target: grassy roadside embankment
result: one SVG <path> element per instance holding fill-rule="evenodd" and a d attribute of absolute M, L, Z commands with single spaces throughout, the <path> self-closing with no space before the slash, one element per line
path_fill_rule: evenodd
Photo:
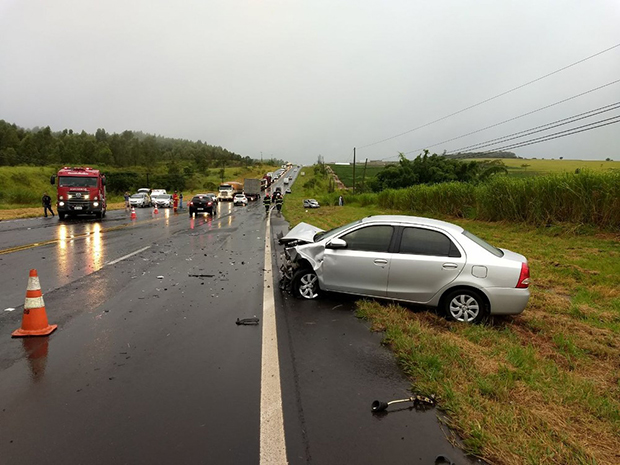
<path fill-rule="evenodd" d="M 415 307 L 368 300 L 357 301 L 357 315 L 369 321 L 373 330 L 384 332 L 384 343 L 392 349 L 400 365 L 411 381 L 413 391 L 440 396 L 439 407 L 448 414 L 449 424 L 463 439 L 467 452 L 498 464 L 618 464 L 620 460 L 620 238 L 618 234 L 572 224 L 538 227 L 518 222 L 492 222 L 433 215 L 462 226 L 495 245 L 523 253 L 529 260 L 532 278 L 530 303 L 522 315 L 495 319 L 484 325 L 466 325 L 449 322 L 434 312 Z M 327 229 L 368 215 L 389 213 L 412 214 L 417 212 L 382 208 L 375 204 L 362 205 L 349 203 L 344 207 L 324 206 L 316 210 L 303 210 L 302 198 L 313 197 L 331 199 L 336 194 L 326 194 L 327 183 L 321 180 L 302 186 L 313 178 L 312 168 L 305 167 L 306 177 L 297 179 L 285 201 L 284 213 L 292 228 L 301 220 Z"/>
<path fill-rule="evenodd" d="M 54 206 L 56 201 L 56 186 L 49 184 L 50 176 L 56 173 L 56 169 L 51 167 L 16 166 L 18 167 L 0 167 L 0 220 L 36 217 L 44 215 L 40 200 L 44 192 L 49 192 Z M 187 182 L 187 188 L 183 193 L 186 201 L 194 194 L 210 191 L 215 193 L 221 180 L 220 170 L 211 169 L 208 175 L 193 174 Z M 276 170 L 277 167 L 269 165 L 246 167 L 232 167 L 225 170 L 224 181 L 238 181 L 242 182 L 244 178 L 261 178 L 267 172 Z M 112 194 L 108 193 L 108 210 L 124 209 L 124 202 L 121 194 Z M 146 173 L 145 167 L 135 167 L 124 170 L 134 170 L 140 173 Z M 101 168 L 105 173 L 119 171 L 118 169 L 108 170 Z M 144 185 L 146 185 L 146 175 L 144 174 Z"/>

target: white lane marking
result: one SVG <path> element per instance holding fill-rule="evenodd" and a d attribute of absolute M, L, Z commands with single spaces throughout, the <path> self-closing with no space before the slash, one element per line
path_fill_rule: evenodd
<path fill-rule="evenodd" d="M 152 246 L 147 246 L 143 248 L 126 255 L 110 262 L 106 263 L 105 266 L 113 265 L 117 263 L 133 256 L 150 248 Z"/>
<path fill-rule="evenodd" d="M 287 459 L 282 407 L 280 373 L 273 287 L 272 263 L 270 241 L 270 218 L 268 215 L 266 229 L 265 262 L 264 284 L 262 338 L 261 382 L 260 427 L 260 465 L 268 464 L 279 465 L 288 463 Z"/>

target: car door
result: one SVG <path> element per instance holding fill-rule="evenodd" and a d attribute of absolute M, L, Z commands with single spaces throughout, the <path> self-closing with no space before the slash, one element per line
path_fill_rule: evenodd
<path fill-rule="evenodd" d="M 446 234 L 440 231 L 428 228 L 418 227 L 405 227 L 402 231 L 400 242 L 396 253 L 392 254 L 388 282 L 387 296 L 390 298 L 422 303 L 426 303 L 442 288 L 455 280 L 462 271 L 466 261 L 464 250 Z"/>
<path fill-rule="evenodd" d="M 394 227 L 390 225 L 373 225 L 362 227 L 338 237 L 346 242 L 346 248 L 329 248 L 329 244 L 325 249 L 322 272 L 324 289 L 335 291 L 382 297 L 386 297 L 388 273 L 390 268 L 390 256 L 388 252 L 394 231 Z"/>

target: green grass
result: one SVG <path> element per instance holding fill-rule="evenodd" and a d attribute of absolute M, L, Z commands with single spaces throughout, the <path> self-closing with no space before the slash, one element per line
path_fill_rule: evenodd
<path fill-rule="evenodd" d="M 620 278 L 620 237 L 617 232 L 606 232 L 592 226 L 565 223 L 544 227 L 513 221 L 493 222 L 439 214 L 433 217 L 457 223 L 493 244 L 528 256 L 532 276 L 531 299 L 524 313 L 515 317 L 494 318 L 484 325 L 467 325 L 449 322 L 433 311 L 382 302 L 361 300 L 357 302 L 357 314 L 371 323 L 373 330 L 380 331 L 409 379 L 414 392 L 439 395 L 439 408 L 446 412 L 450 426 L 462 436 L 466 451 L 497 464 L 620 464 Z M 326 205 L 319 209 L 304 211 L 300 201 L 309 194 L 297 180 L 285 205 L 285 214 L 292 227 L 302 220 L 326 229 L 372 214 L 411 212 L 380 206 L 372 196 L 358 196 L 341 207 Z M 318 186 L 329 186 L 325 180 L 318 180 L 310 193 L 320 201 L 321 194 L 328 200 L 337 195 L 317 192 Z"/>

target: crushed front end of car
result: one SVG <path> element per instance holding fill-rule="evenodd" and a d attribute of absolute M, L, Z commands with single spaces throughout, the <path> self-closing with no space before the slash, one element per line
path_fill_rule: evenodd
<path fill-rule="evenodd" d="M 280 277 L 280 288 L 288 292 L 292 292 L 292 284 L 295 273 L 302 267 L 311 267 L 316 270 L 321 259 L 324 247 L 314 244 L 313 239 L 315 235 L 323 230 L 314 226 L 304 223 L 300 223 L 284 236 L 279 238 L 279 242 L 285 245 L 285 249 L 281 256 Z"/>

